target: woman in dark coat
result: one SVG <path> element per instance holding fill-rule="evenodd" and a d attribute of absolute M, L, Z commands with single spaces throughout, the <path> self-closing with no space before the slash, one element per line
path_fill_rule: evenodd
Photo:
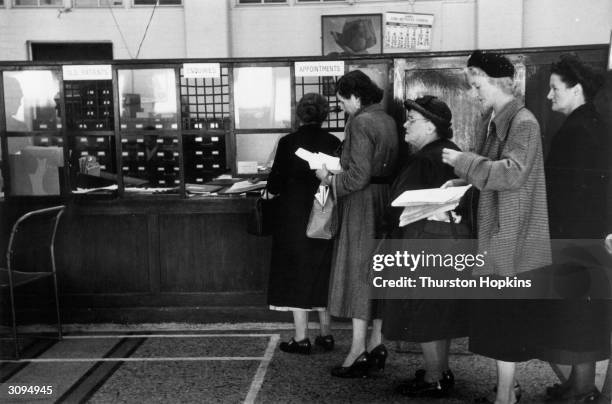
<path fill-rule="evenodd" d="M 467 323 L 465 302 L 460 300 L 421 300 L 417 299 L 405 300 L 390 299 L 385 302 L 383 321 L 383 333 L 387 339 L 420 342 L 425 362 L 425 371 L 419 370 L 414 380 L 399 385 L 397 391 L 402 394 L 415 397 L 439 397 L 447 395 L 454 383 L 454 377 L 449 368 L 448 354 L 451 338 L 467 336 Z M 456 177 L 452 167 L 442 162 L 442 148 L 460 150 L 450 139 L 453 134 L 451 126 L 452 114 L 447 105 L 436 97 L 424 96 L 413 101 L 408 99 L 404 104 L 408 111 L 405 125 L 406 131 L 406 140 L 416 151 L 406 162 L 391 188 L 391 201 L 408 190 L 436 188 Z M 402 250 L 413 250 L 410 239 L 429 239 L 441 237 L 453 238 L 453 227 L 458 238 L 460 225 L 442 221 L 432 221 L 424 219 L 399 228 L 399 217 L 403 208 L 388 208 L 389 238 L 404 239 Z M 436 226 L 436 236 L 426 232 L 427 226 Z M 465 231 L 463 237 L 469 237 L 469 231 Z"/>
<path fill-rule="evenodd" d="M 551 239 L 598 239 L 598 244 L 605 238 L 610 225 L 606 207 L 606 193 L 611 158 L 610 139 L 602 119 L 591 101 L 604 82 L 602 77 L 573 56 L 567 55 L 551 66 L 550 89 L 547 98 L 552 101 L 552 110 L 564 114 L 567 118 L 553 139 L 546 163 L 546 175 Z M 548 389 L 547 393 L 554 398 L 572 399 L 582 402 L 592 402 L 597 392 L 595 385 L 595 362 L 610 358 L 610 316 L 604 300 L 591 299 L 588 292 L 577 299 L 553 301 L 547 304 L 550 309 L 550 332 L 541 358 L 556 364 L 571 365 L 571 372 L 567 381 Z M 580 272 L 587 277 L 587 267 L 561 261 L 562 257 L 555 253 L 554 260 L 555 278 L 559 280 L 567 279 L 573 285 Z"/>
<path fill-rule="evenodd" d="M 349 117 L 345 130 L 345 138 L 340 159 L 341 173 L 333 175 L 325 169 L 317 170 L 317 176 L 327 184 L 331 184 L 338 201 L 339 229 L 335 242 L 329 296 L 329 306 L 331 315 L 352 319 L 353 332 L 351 348 L 342 365 L 332 368 L 332 376 L 349 378 L 364 376 L 373 357 L 379 368 L 383 368 L 386 355 L 381 333 L 382 319 L 371 299 L 369 279 L 369 263 L 377 244 L 376 232 L 389 201 L 389 188 L 396 165 L 398 149 L 398 139 L 395 121 L 385 112 L 380 104 L 384 92 L 361 70 L 354 70 L 340 78 L 336 88 L 338 98 Z M 366 345 L 366 337 L 369 320 L 373 320 L 372 333 Z"/>
<path fill-rule="evenodd" d="M 334 342 L 329 329 L 329 315 L 326 310 L 332 247 L 332 241 L 306 238 L 306 229 L 314 197 L 320 183 L 306 161 L 295 155 L 297 149 L 302 148 L 314 153 L 320 152 L 332 155 L 340 144 L 338 138 L 321 129 L 321 123 L 326 119 L 329 108 L 327 99 L 319 94 L 310 93 L 303 96 L 297 106 L 297 115 L 302 123 L 298 130 L 280 139 L 278 145 L 272 169 L 268 179 L 267 191 L 277 197 L 277 209 L 273 234 L 273 243 L 268 293 L 268 303 L 273 310 L 292 311 L 295 325 L 295 336 L 288 342 L 280 343 L 280 349 L 284 352 L 310 354 L 311 345 L 307 335 L 308 311 L 319 311 L 321 334 L 315 339 L 315 344 L 320 345 L 327 350 L 332 350 Z"/>

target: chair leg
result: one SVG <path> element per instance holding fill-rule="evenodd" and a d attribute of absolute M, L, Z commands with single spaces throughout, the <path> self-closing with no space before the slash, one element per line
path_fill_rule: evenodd
<path fill-rule="evenodd" d="M 19 360 L 20 356 L 19 349 L 19 344 L 17 330 L 16 316 L 14 294 L 12 284 L 9 287 L 10 302 L 11 306 L 12 324 L 12 330 L 14 343 L 15 353 L 15 360 Z"/>
<path fill-rule="evenodd" d="M 58 340 L 62 340 L 62 327 L 60 315 L 59 300 L 58 287 L 56 274 L 54 271 L 53 275 L 54 289 L 55 302 L 56 310 L 57 324 L 58 336 Z"/>

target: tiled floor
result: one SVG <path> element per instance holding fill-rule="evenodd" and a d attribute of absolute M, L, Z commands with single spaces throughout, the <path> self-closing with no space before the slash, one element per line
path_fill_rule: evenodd
<path fill-rule="evenodd" d="M 287 324 L 200 325 L 161 324 L 156 325 L 122 326 L 103 325 L 91 326 L 68 326 L 65 338 L 59 342 L 27 339 L 24 343 L 24 358 L 20 361 L 1 361 L 0 366 L 0 403 L 88 402 L 95 403 L 237 403 L 245 402 L 270 403 L 400 403 L 410 402 L 466 403 L 489 392 L 494 383 L 495 371 L 492 361 L 469 353 L 465 339 L 455 341 L 451 348 L 451 365 L 456 377 L 456 389 L 452 396 L 443 400 L 410 400 L 393 392 L 394 385 L 400 380 L 411 376 L 420 366 L 421 357 L 417 345 L 409 344 L 401 347 L 403 352 L 397 352 L 395 343 L 388 343 L 391 353 L 385 372 L 375 378 L 347 380 L 332 378 L 328 369 L 342 361 L 350 343 L 350 329 L 336 329 L 337 348 L 330 354 L 316 350 L 309 356 L 290 355 L 277 350 L 278 341 L 290 338 L 291 334 Z M 519 379 L 524 390 L 522 403 L 544 402 L 543 387 L 557 381 L 547 364 L 537 361 L 519 364 Z M 53 394 L 9 394 L 9 386 L 47 386 L 52 386 Z M 599 365 L 598 383 L 602 383 L 604 362 Z"/>

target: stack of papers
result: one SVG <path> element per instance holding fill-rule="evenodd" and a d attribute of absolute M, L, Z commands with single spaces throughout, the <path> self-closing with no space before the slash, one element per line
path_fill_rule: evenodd
<path fill-rule="evenodd" d="M 445 188 L 437 188 L 406 191 L 393 201 L 391 205 L 397 207 L 405 207 L 400 217 L 400 221 L 399 226 L 402 227 L 406 225 L 428 217 L 455 209 L 459 203 L 460 199 L 471 186 L 470 184 L 466 186 Z"/>
<path fill-rule="evenodd" d="M 266 188 L 267 181 L 259 181 L 254 183 L 248 180 L 235 183 L 222 193 L 243 193 L 249 191 Z"/>
<path fill-rule="evenodd" d="M 324 207 L 326 202 L 329 195 L 329 188 L 328 186 L 320 185 L 318 190 L 316 194 L 315 193 L 315 198 L 319 203 L 322 207 Z"/>
<path fill-rule="evenodd" d="M 77 187 L 77 189 L 72 191 L 73 194 L 84 194 L 91 193 L 99 191 L 114 191 L 118 189 L 118 188 L 117 184 L 113 184 L 105 187 L 89 188 L 83 188 Z"/>
<path fill-rule="evenodd" d="M 185 186 L 187 192 L 194 194 L 209 194 L 217 191 L 224 187 L 220 185 L 194 184 L 188 183 Z"/>
<path fill-rule="evenodd" d="M 300 148 L 294 153 L 299 157 L 308 162 L 310 169 L 322 169 L 324 164 L 329 172 L 338 173 L 342 171 L 340 164 L 340 159 L 320 152 L 314 153 L 311 152 L 302 148 Z"/>

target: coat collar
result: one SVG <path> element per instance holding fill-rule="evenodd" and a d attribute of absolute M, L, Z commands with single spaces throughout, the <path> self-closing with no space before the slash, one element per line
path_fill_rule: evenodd
<path fill-rule="evenodd" d="M 368 106 L 362 108 L 354 114 L 355 117 L 363 113 L 368 112 L 372 112 L 377 110 L 381 110 L 383 109 L 381 104 L 379 103 L 375 103 Z"/>
<path fill-rule="evenodd" d="M 513 118 L 524 105 L 522 102 L 515 98 L 506 104 L 499 113 L 496 114 L 492 120 L 495 125 L 496 131 L 496 136 L 503 141 L 507 137 L 509 128 Z"/>

